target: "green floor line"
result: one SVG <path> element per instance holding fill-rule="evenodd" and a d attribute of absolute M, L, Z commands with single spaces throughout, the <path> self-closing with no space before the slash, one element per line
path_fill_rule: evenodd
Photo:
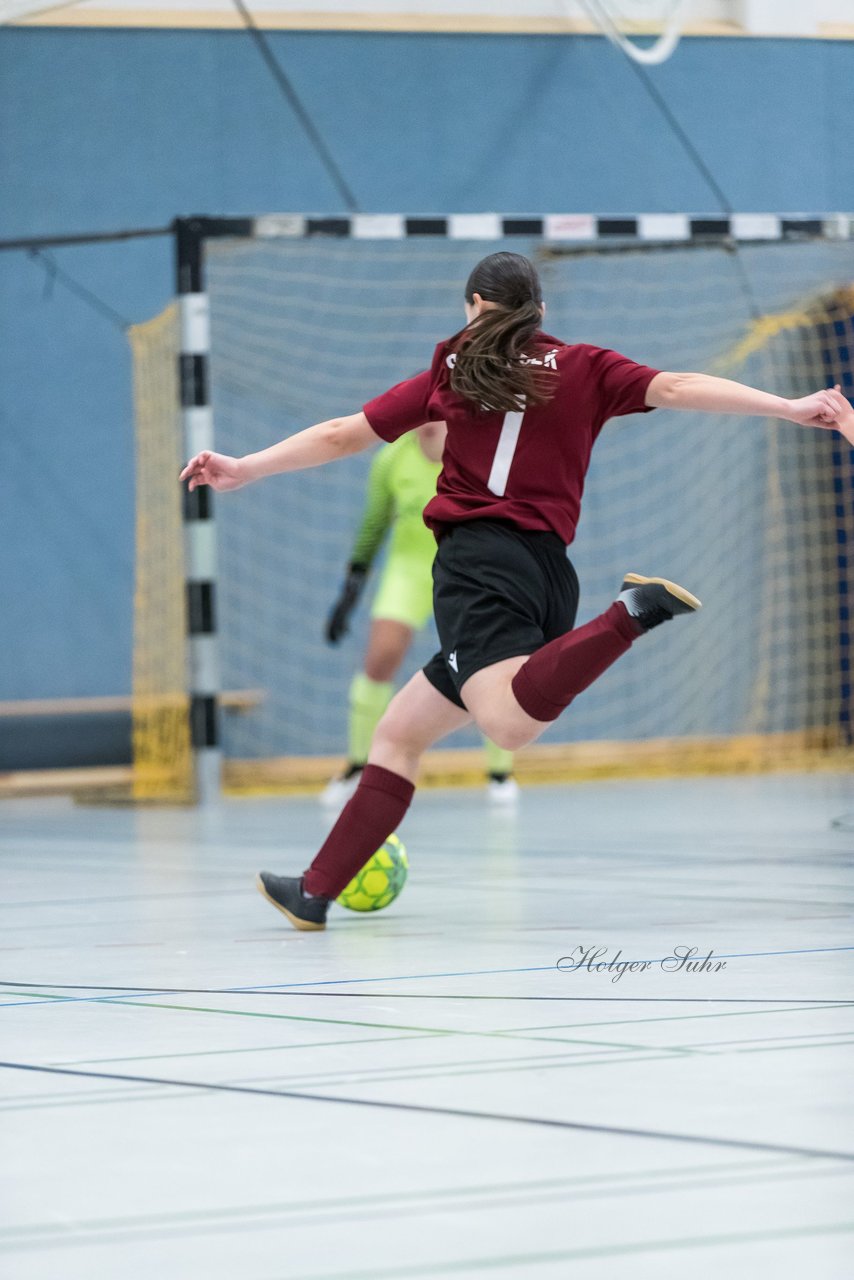
<path fill-rule="evenodd" d="M 176 1100 L 186 1095 L 186 1087 L 178 1087 L 170 1092 L 165 1086 L 162 1092 L 158 1093 L 153 1092 L 150 1087 L 139 1086 L 131 1092 L 94 1090 L 86 1095 L 72 1094 L 52 1094 L 40 1098 L 30 1095 L 18 1102 L 0 1105 L 0 1114 L 62 1108 L 71 1109 L 88 1105 Z M 197 1094 L 201 1094 L 202 1090 L 196 1090 Z"/>
<path fill-rule="evenodd" d="M 323 1018 L 314 1016 L 198 1006 L 117 998 L 100 1001 L 101 1004 L 207 1013 L 240 1017 L 268 1019 L 326 1025 L 362 1027 L 395 1031 L 416 1032 L 423 1036 L 452 1036 L 497 1039 L 529 1040 L 538 1043 L 553 1043 L 556 1039 L 548 1037 L 525 1036 L 524 1031 L 482 1030 L 455 1028 L 415 1027 L 406 1025 L 377 1023 L 358 1020 Z M 597 1047 L 611 1047 L 642 1052 L 649 1047 L 642 1044 L 571 1038 L 560 1043 L 587 1044 Z M 683 1055 L 692 1053 L 691 1048 L 677 1047 L 672 1050 L 673 1054 Z M 651 1046 L 658 1049 L 664 1046 Z"/>
<path fill-rule="evenodd" d="M 314 1042 L 302 1042 L 294 1044 L 222 1049 L 113 1057 L 106 1058 L 52 1061 L 49 1065 L 60 1066 L 104 1065 L 112 1063 L 148 1061 L 215 1056 L 225 1056 L 264 1052 L 271 1052 L 369 1044 L 381 1045 L 399 1042 L 435 1038 L 435 1032 L 401 1035 Z"/>
<path fill-rule="evenodd" d="M 703 1248 L 709 1248 L 854 1233 L 854 1222 L 759 1231 L 648 1241 L 643 1240 L 622 1245 L 595 1246 L 587 1248 L 485 1257 L 381 1269 L 303 1274 L 283 1273 L 275 1280 L 404 1280 L 408 1277 L 430 1277 L 482 1269 L 496 1270 L 561 1262 Z"/>
<path fill-rule="evenodd" d="M 730 1054 L 742 1056 L 748 1054 L 790 1051 L 806 1049 L 815 1050 L 825 1048 L 834 1048 L 854 1044 L 854 1038 L 840 1040 L 828 1043 L 808 1044 L 794 1044 L 759 1046 L 754 1046 L 749 1048 L 728 1050 Z M 706 1056 L 710 1058 L 728 1055 L 706 1052 Z"/>
<path fill-rule="evenodd" d="M 365 1084 L 369 1086 L 377 1084 L 402 1083 L 420 1080 L 447 1079 L 466 1076 L 481 1076 L 556 1069 L 574 1069 L 592 1066 L 598 1067 L 673 1060 L 672 1054 L 652 1052 L 645 1056 L 623 1056 L 604 1058 L 586 1058 L 582 1061 L 572 1058 L 555 1061 L 533 1058 L 528 1059 L 521 1066 L 511 1059 L 506 1065 L 500 1062 L 474 1070 L 464 1069 L 445 1070 L 440 1067 L 423 1069 L 405 1074 L 378 1076 L 367 1076 L 360 1074 L 330 1081 L 319 1075 L 303 1076 L 272 1076 L 256 1077 L 233 1082 L 246 1085 L 266 1083 L 287 1084 L 293 1086 L 296 1080 L 307 1080 L 327 1089 L 339 1087 L 346 1084 Z"/>
<path fill-rule="evenodd" d="M 239 1017 L 268 1019 L 295 1022 L 339 1026 L 349 1026 L 383 1030 L 417 1032 L 432 1035 L 448 1035 L 454 1032 L 445 1028 L 432 1028 L 407 1025 L 379 1023 L 359 1020 L 324 1018 L 255 1011 L 181 1005 L 169 1003 L 134 1000 L 124 1000 L 119 998 L 100 1001 L 106 1005 L 121 1005 L 127 1007 L 137 1007 L 163 1009 L 188 1012 L 206 1013 Z"/>
<path fill-rule="evenodd" d="M 851 1008 L 851 1002 L 843 1001 L 838 1003 L 823 1003 L 819 1005 L 794 1005 L 783 1008 L 740 1010 L 690 1014 L 670 1015 L 634 1019 L 629 1018 L 601 1021 L 596 1020 L 579 1023 L 546 1024 L 533 1027 L 514 1028 L 515 1031 L 572 1030 L 578 1028 L 628 1025 L 706 1019 L 765 1016 L 793 1012 L 816 1012 L 830 1009 Z"/>
<path fill-rule="evenodd" d="M 622 1178 L 628 1181 L 661 1177 L 681 1178 L 713 1173 L 723 1176 L 748 1169 L 760 1177 L 763 1170 L 778 1171 L 789 1163 L 799 1167 L 791 1173 L 808 1173 L 815 1162 L 796 1157 L 766 1157 L 761 1159 L 688 1166 L 677 1166 L 620 1174 L 606 1173 L 501 1183 L 466 1185 L 409 1192 L 379 1192 L 383 1205 L 433 1199 L 451 1199 L 464 1195 L 512 1193 L 516 1191 L 546 1191 L 598 1183 L 612 1184 Z M 69 1223 L 43 1222 L 21 1227 L 0 1228 L 0 1238 L 22 1232 L 61 1235 L 82 1230 L 95 1230 L 171 1222 L 217 1220 L 224 1213 L 253 1215 L 297 1211 L 319 1211 L 338 1208 L 359 1208 L 377 1203 L 378 1193 L 373 1190 L 367 1194 L 300 1201 L 276 1202 L 242 1206 L 229 1206 L 208 1210 L 188 1210 L 165 1214 L 152 1213 L 80 1220 Z M 854 1173 L 854 1169 L 845 1167 L 844 1172 Z"/>
<path fill-rule="evenodd" d="M 242 1231 L 279 1230 L 362 1221 L 367 1207 L 376 1208 L 377 1196 L 356 1203 L 261 1206 L 172 1215 L 151 1215 L 136 1222 L 132 1219 L 66 1225 L 48 1224 L 47 1238 L 44 1229 L 32 1226 L 0 1234 L 0 1254 L 106 1244 L 159 1241 L 201 1234 L 235 1234 Z M 582 1201 L 633 1196 L 693 1192 L 734 1188 L 748 1189 L 754 1185 L 853 1174 L 853 1169 L 826 1169 L 759 1173 L 743 1176 L 729 1174 L 695 1179 L 686 1184 L 685 1179 L 620 1185 L 618 1178 L 599 1188 L 557 1188 L 533 1187 L 515 1192 L 497 1189 L 483 1193 L 461 1189 L 446 1193 L 397 1195 L 387 1193 L 381 1198 L 386 1211 L 409 1217 L 529 1208 L 554 1203 L 575 1205 Z"/>
<path fill-rule="evenodd" d="M 834 1043 L 828 1038 L 833 1037 L 843 1037 L 848 1038 L 854 1033 L 846 1029 L 845 1031 L 835 1031 L 815 1032 L 775 1036 L 752 1037 L 720 1041 L 699 1042 L 698 1047 L 735 1046 L 744 1046 L 752 1044 L 765 1045 L 775 1042 L 816 1041 L 820 1038 L 824 1038 L 828 1043 Z"/>
<path fill-rule="evenodd" d="M 568 1037 L 562 1038 L 542 1036 L 537 1036 L 515 1032 L 494 1031 L 489 1033 L 470 1033 L 474 1034 L 487 1034 L 508 1040 L 547 1044 L 557 1044 L 555 1043 L 582 1045 L 603 1048 L 611 1047 L 617 1049 L 641 1051 L 647 1049 L 662 1049 L 667 1050 L 675 1055 L 694 1055 L 697 1051 L 691 1046 L 647 1045 L 634 1042 L 616 1042 L 604 1040 L 593 1040 L 585 1038 Z"/>

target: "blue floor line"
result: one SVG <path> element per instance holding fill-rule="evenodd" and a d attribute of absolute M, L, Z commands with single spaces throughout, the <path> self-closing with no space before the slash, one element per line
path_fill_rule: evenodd
<path fill-rule="evenodd" d="M 266 991 L 282 991 L 315 987 L 394 982 L 463 976 L 482 976 L 536 972 L 548 972 L 558 969 L 556 964 L 515 968 L 431 973 L 315 981 L 295 983 L 281 983 L 224 988 L 216 994 L 262 993 Z M 126 992 L 112 991 L 107 996 L 59 996 L 43 999 L 0 1003 L 0 1007 L 18 1007 L 59 1003 L 83 1003 L 104 1002 L 153 996 L 180 994 L 180 990 L 172 989 L 161 990 L 145 989 L 129 985 Z M 714 953 L 715 960 L 790 955 L 822 954 L 854 951 L 854 946 L 795 949 L 738 953 Z M 621 963 L 641 963 L 658 964 L 668 956 L 650 960 L 619 961 Z M 0 986 L 35 985 L 0 981 Z M 36 985 L 56 989 L 58 985 L 47 982 Z M 609 962 L 606 954 L 601 963 Z M 567 973 L 573 970 L 565 969 L 557 971 Z"/>

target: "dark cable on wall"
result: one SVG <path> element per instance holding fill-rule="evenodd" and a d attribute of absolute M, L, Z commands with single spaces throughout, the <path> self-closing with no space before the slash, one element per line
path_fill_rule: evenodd
<path fill-rule="evenodd" d="M 730 216 L 733 212 L 733 206 L 712 172 L 696 148 L 691 139 L 654 83 L 646 67 L 638 63 L 628 55 L 623 53 L 624 58 L 641 82 L 644 88 L 695 167 L 715 196 L 723 211 Z"/>
<path fill-rule="evenodd" d="M 714 195 L 724 213 L 731 216 L 734 211 L 731 202 L 720 184 L 654 82 L 646 67 L 634 59 L 620 46 L 620 53 L 638 78 L 647 94 L 662 116 L 683 150 Z M 752 319 L 758 319 L 761 312 L 737 242 L 733 239 L 727 248 L 732 253 Z M 594 0 L 594 5 L 585 4 L 595 21 L 599 21 Z"/>
<path fill-rule="evenodd" d="M 0 239 L 0 252 L 29 249 L 43 249 L 49 247 L 63 247 L 130 240 L 134 239 L 171 236 L 174 228 L 170 226 L 123 229 L 112 231 L 101 231 L 17 238 Z"/>
<path fill-rule="evenodd" d="M 308 111 L 303 104 L 290 79 L 276 58 L 264 33 L 258 28 L 252 15 L 243 0 L 232 0 L 242 19 L 248 33 L 254 41 L 262 58 L 283 95 L 297 117 L 348 209 L 352 212 L 359 212 L 359 205 L 333 156 Z"/>
<path fill-rule="evenodd" d="M 99 297 L 86 286 L 82 284 L 57 264 L 52 254 L 39 249 L 30 249 L 29 256 L 41 266 L 46 273 L 44 294 L 46 299 L 50 297 L 54 284 L 58 281 L 68 290 L 105 318 L 123 333 L 129 328 L 132 322 Z"/>
<path fill-rule="evenodd" d="M 724 213 L 731 216 L 734 211 L 730 200 L 653 81 L 647 69 L 624 53 L 625 59 L 639 78 L 647 93 L 658 109 L 681 146 L 718 200 Z M 737 241 L 733 239 L 727 247 L 732 254 L 751 317 L 755 320 L 760 317 L 761 311 Z"/>

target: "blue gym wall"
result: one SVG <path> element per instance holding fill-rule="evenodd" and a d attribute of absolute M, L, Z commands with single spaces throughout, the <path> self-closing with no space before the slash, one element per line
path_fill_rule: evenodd
<path fill-rule="evenodd" d="M 510 37 L 270 32 L 269 38 L 366 211 L 716 211 L 714 197 L 662 122 L 631 67 L 603 40 L 590 37 Z M 171 294 L 171 248 L 166 239 L 52 250 L 57 266 L 116 312 L 102 315 L 23 252 L 0 253 L 0 584 L 3 606 L 0 700 L 119 693 L 129 691 L 133 549 L 133 447 L 129 356 L 121 325 L 158 312 Z M 3 28 L 0 42 L 0 238 L 164 225 L 176 214 L 341 210 L 340 198 L 244 33 Z M 650 74 L 737 210 L 810 211 L 854 210 L 854 42 L 699 38 L 684 40 L 674 59 Z M 5 736 L 0 766 L 23 763 L 40 732 L 36 724 Z"/>

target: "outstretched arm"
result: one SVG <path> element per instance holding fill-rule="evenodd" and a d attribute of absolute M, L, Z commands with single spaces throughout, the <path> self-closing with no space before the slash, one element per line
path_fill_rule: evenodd
<path fill-rule="evenodd" d="M 789 399 L 761 391 L 736 382 L 704 374 L 661 372 L 654 377 L 647 388 L 645 400 L 648 407 L 677 409 L 749 416 L 776 417 L 805 426 L 835 428 L 842 412 L 837 401 L 845 398 L 826 390 L 798 399 Z"/>
<path fill-rule="evenodd" d="M 310 468 L 363 451 L 380 440 L 371 427 L 364 413 L 360 412 L 349 416 L 330 420 L 310 427 L 262 451 L 239 458 L 207 451 L 202 452 L 189 461 L 180 474 L 179 480 L 189 480 L 190 491 L 205 484 L 218 491 L 234 490 L 266 476 Z"/>

